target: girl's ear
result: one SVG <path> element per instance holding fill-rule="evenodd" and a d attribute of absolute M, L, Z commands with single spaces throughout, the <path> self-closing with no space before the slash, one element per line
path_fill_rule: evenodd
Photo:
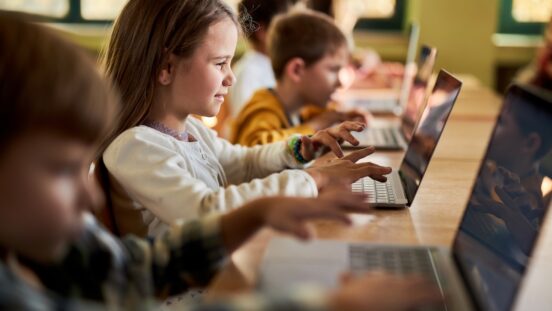
<path fill-rule="evenodd" d="M 176 58 L 174 54 L 170 53 L 169 53 L 163 62 L 158 77 L 158 81 L 161 85 L 166 86 L 171 84 L 174 78 L 175 72 L 175 68 Z"/>
<path fill-rule="evenodd" d="M 295 57 L 288 61 L 285 67 L 284 73 L 291 81 L 296 82 L 300 82 L 303 76 L 306 66 L 304 60 L 298 57 Z"/>

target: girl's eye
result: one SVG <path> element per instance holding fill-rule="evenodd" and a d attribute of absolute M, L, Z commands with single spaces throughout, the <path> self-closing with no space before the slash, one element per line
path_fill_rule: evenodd
<path fill-rule="evenodd" d="M 221 62 L 223 63 L 218 63 L 217 65 L 221 71 L 225 66 L 226 66 L 227 62 Z"/>

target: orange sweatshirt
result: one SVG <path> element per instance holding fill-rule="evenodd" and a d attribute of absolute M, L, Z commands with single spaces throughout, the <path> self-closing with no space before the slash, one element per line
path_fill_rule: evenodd
<path fill-rule="evenodd" d="M 307 135 L 314 134 L 315 130 L 306 125 L 301 125 L 292 127 L 282 105 L 270 89 L 263 89 L 256 92 L 253 96 L 240 112 L 233 123 L 231 140 L 232 142 L 247 146 L 261 145 L 283 140 L 286 140 L 290 135 L 295 134 Z"/>

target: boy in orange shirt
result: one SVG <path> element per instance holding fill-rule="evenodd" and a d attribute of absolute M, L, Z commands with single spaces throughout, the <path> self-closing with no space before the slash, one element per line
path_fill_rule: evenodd
<path fill-rule="evenodd" d="M 356 112 L 342 113 L 325 108 L 335 90 L 341 85 L 338 76 L 339 70 L 349 62 L 349 54 L 346 38 L 329 17 L 310 11 L 301 11 L 277 17 L 269 30 L 268 39 L 268 50 L 277 82 L 275 89 L 262 89 L 256 92 L 238 115 L 233 125 L 232 142 L 248 146 L 269 143 L 286 139 L 293 134 L 309 135 L 318 130 L 327 128 L 337 123 L 349 120 L 364 120 L 364 116 Z M 310 113 L 313 117 L 300 113 L 309 103 L 315 106 Z"/>

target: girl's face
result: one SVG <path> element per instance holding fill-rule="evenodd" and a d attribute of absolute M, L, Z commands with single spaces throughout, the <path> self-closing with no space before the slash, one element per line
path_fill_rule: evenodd
<path fill-rule="evenodd" d="M 235 77 L 232 72 L 230 66 L 236 48 L 238 37 L 238 31 L 236 26 L 230 18 L 226 18 L 210 26 L 204 39 L 190 58 L 177 58 L 173 65 L 174 71 L 168 75 L 170 82 L 167 86 L 169 94 L 168 99 L 165 103 L 165 109 L 181 119 L 190 114 L 212 117 L 218 113 L 230 86 L 234 83 Z M 160 76 L 160 83 L 163 84 L 163 71 Z"/>
<path fill-rule="evenodd" d="M 90 161 L 94 148 L 78 141 L 69 139 L 54 133 L 36 131 L 18 137 L 0 157 L 0 245 L 16 253 L 41 262 L 55 261 L 63 256 L 67 246 L 71 240 L 78 236 L 82 226 L 83 211 L 90 209 L 99 197 L 88 177 Z"/>

